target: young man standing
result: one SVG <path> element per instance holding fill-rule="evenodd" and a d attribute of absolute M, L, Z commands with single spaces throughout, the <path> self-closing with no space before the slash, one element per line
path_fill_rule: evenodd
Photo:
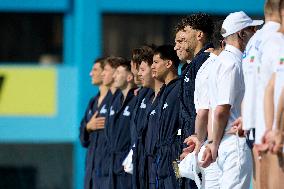
<path fill-rule="evenodd" d="M 81 122 L 80 131 L 80 138 L 82 146 L 87 148 L 86 167 L 85 177 L 84 182 L 84 189 L 92 189 L 94 186 L 95 165 L 95 161 L 97 154 L 97 142 L 101 136 L 102 130 L 104 128 L 105 118 L 107 114 L 108 106 L 108 102 L 112 95 L 108 93 L 109 87 L 103 84 L 103 80 L 101 75 L 103 71 L 104 67 L 104 59 L 97 59 L 94 63 L 90 75 L 92 80 L 92 84 L 99 87 L 99 93 L 94 97 L 90 101 L 85 114 Z"/>
<path fill-rule="evenodd" d="M 179 188 L 179 184 L 177 180 L 172 166 L 172 162 L 176 160 L 179 156 L 180 150 L 180 137 L 181 133 L 179 125 L 179 99 L 176 97 L 180 89 L 180 81 L 178 78 L 178 68 L 179 60 L 177 56 L 173 46 L 169 45 L 164 45 L 155 49 L 154 54 L 152 68 L 152 72 L 156 77 L 159 80 L 164 82 L 166 86 L 161 97 L 158 105 L 157 116 L 157 124 L 154 131 L 158 139 L 155 145 L 156 152 L 155 153 L 155 161 L 157 165 L 157 183 L 158 188 L 172 189 Z"/>
<path fill-rule="evenodd" d="M 193 14 L 188 17 L 182 19 L 180 23 L 176 26 L 175 49 L 178 56 L 181 61 L 186 61 L 182 68 L 182 72 L 180 85 L 181 85 L 179 94 L 180 102 L 180 113 L 179 124 L 181 125 L 182 133 L 182 143 L 184 139 L 193 134 L 194 134 L 196 112 L 194 102 L 195 81 L 197 73 L 202 64 L 206 61 L 209 56 L 209 52 L 204 51 L 213 47 L 210 42 L 213 31 L 214 25 L 212 19 L 209 15 L 202 13 L 197 14 Z M 195 183 L 186 179 L 185 186 L 187 188 L 195 188 Z M 201 119 L 206 119 L 205 113 Z"/>
<path fill-rule="evenodd" d="M 114 80 L 113 86 L 121 90 L 121 94 L 116 97 L 113 102 L 110 109 L 109 115 L 106 121 L 107 126 L 105 132 L 107 139 L 107 153 L 105 157 L 105 166 L 108 166 L 110 175 L 109 176 L 110 180 L 108 187 L 107 186 L 104 188 L 117 189 L 131 189 L 131 175 L 125 172 L 122 165 L 123 161 L 127 155 L 131 146 L 130 123 L 131 118 L 136 101 L 136 97 L 134 96 L 134 92 L 135 86 L 133 76 L 131 70 L 130 62 L 122 58 L 118 58 L 119 65 L 116 70 L 113 76 Z"/>
<path fill-rule="evenodd" d="M 100 134 L 97 141 L 97 145 L 96 150 L 94 167 L 95 167 L 94 175 L 93 177 L 95 181 L 95 188 L 98 189 L 106 189 L 109 183 L 109 170 L 107 166 L 105 166 L 106 161 L 105 160 L 105 154 L 107 154 L 107 150 L 106 146 L 107 142 L 105 135 L 105 130 L 99 130 Z M 110 94 L 110 97 L 107 102 L 107 114 L 105 119 L 105 123 L 103 128 L 105 128 L 109 127 L 107 123 L 107 120 L 109 116 L 110 112 L 110 108 L 113 103 L 114 103 L 114 99 L 121 94 L 120 90 L 117 90 L 113 83 L 114 83 L 113 74 L 115 73 L 116 69 L 119 65 L 119 59 L 115 57 L 110 57 L 105 59 L 105 65 L 101 75 L 102 75 L 102 79 L 103 85 L 108 87 L 109 89 L 108 94 Z"/>
<path fill-rule="evenodd" d="M 207 149 L 204 153 L 205 155 L 204 164 L 207 164 L 210 158 L 217 162 L 221 171 L 220 184 L 220 188 L 249 188 L 251 179 L 252 169 L 252 160 L 251 151 L 246 142 L 246 139 L 237 133 L 228 133 L 231 129 L 233 121 L 239 117 L 241 113 L 241 104 L 243 97 L 245 88 L 241 65 L 243 53 L 249 40 L 255 32 L 255 26 L 260 25 L 264 22 L 260 20 L 254 21 L 243 12 L 239 12 L 231 13 L 224 21 L 222 26 L 221 33 L 224 38 L 226 44 L 225 49 L 217 58 L 209 76 L 209 94 L 212 111 L 213 132 L 212 143 L 207 145 Z"/>

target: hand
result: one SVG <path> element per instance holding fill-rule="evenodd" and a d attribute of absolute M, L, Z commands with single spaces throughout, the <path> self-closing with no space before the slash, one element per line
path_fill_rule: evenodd
<path fill-rule="evenodd" d="M 270 141 L 269 149 L 270 151 L 271 152 L 275 154 L 282 153 L 283 147 L 284 138 L 282 133 L 280 132 L 282 131 L 277 130 L 273 130 L 271 135 L 272 139 L 268 140 Z"/>
<path fill-rule="evenodd" d="M 231 134 L 236 134 L 241 137 L 244 137 L 245 135 L 245 133 L 243 129 L 242 130 L 243 126 L 242 117 L 240 117 L 234 121 L 231 125 L 232 126 L 228 132 L 226 133 Z"/>
<path fill-rule="evenodd" d="M 90 132 L 100 129 L 104 129 L 105 121 L 105 117 L 97 117 L 98 112 L 95 112 L 95 113 L 87 124 L 86 128 L 88 132 Z"/>
<path fill-rule="evenodd" d="M 185 143 L 189 146 L 185 148 L 184 147 L 183 152 L 180 156 L 180 160 L 183 160 L 188 154 L 193 152 L 194 150 L 197 155 L 200 150 L 201 146 L 201 144 L 196 135 L 192 135 L 190 136 L 184 140 L 184 144 Z"/>
<path fill-rule="evenodd" d="M 187 147 L 190 152 L 190 153 L 194 151 L 195 151 L 196 154 L 198 154 L 200 150 L 201 146 L 201 142 L 199 140 L 196 135 L 193 135 L 189 136 L 189 137 L 185 139 L 184 143 L 185 143 L 189 146 Z"/>
<path fill-rule="evenodd" d="M 204 168 L 208 167 L 213 161 L 211 150 L 207 145 L 206 148 L 202 156 L 201 162 L 199 162 L 200 166 Z"/>

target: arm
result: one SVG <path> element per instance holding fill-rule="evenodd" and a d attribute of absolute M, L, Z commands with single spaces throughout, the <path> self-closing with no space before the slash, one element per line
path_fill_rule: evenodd
<path fill-rule="evenodd" d="M 264 100 L 264 112 L 265 120 L 266 130 L 268 131 L 272 129 L 274 117 L 274 95 L 275 77 L 275 73 L 274 73 L 271 78 L 269 82 L 266 87 L 265 91 Z"/>
<path fill-rule="evenodd" d="M 231 105 L 226 104 L 224 105 L 219 105 L 217 106 L 215 111 L 214 112 L 214 119 L 213 126 L 214 124 L 213 131 L 213 143 L 210 145 L 213 147 L 213 151 L 211 148 L 212 156 L 213 160 L 215 161 L 217 157 L 217 151 L 218 149 L 222 138 L 228 121 L 230 115 L 230 111 Z"/>
<path fill-rule="evenodd" d="M 283 87 L 279 100 L 277 108 L 276 117 L 276 128 L 273 132 L 273 148 L 271 149 L 272 153 L 278 154 L 276 153 L 282 152 L 284 139 L 284 89 Z"/>
<path fill-rule="evenodd" d="M 208 119 L 209 110 L 207 109 L 201 109 L 199 110 L 198 110 L 195 122 L 195 131 L 197 135 L 197 137 L 200 142 L 204 142 L 207 135 L 207 131 Z"/>

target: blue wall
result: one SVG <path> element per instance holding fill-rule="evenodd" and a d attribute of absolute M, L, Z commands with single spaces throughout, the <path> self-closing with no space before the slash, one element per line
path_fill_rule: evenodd
<path fill-rule="evenodd" d="M 57 88 L 58 93 L 57 97 L 58 101 L 58 114 L 53 117 L 0 117 L 0 142 L 29 143 L 27 142 L 40 143 L 67 142 L 73 143 L 74 147 L 74 171 L 76 174 L 74 181 L 74 188 L 82 188 L 83 179 L 84 152 L 80 146 L 78 140 L 78 128 L 80 119 L 90 97 L 96 93 L 97 89 L 90 85 L 89 72 L 91 68 L 93 59 L 101 55 L 102 42 L 101 39 L 101 32 L 102 14 L 107 13 L 170 14 L 183 14 L 203 11 L 214 14 L 227 14 L 230 12 L 242 10 L 246 12 L 250 15 L 263 15 L 263 8 L 264 0 L 252 0 L 248 1 L 230 0 L 196 0 L 194 1 L 186 0 L 89 0 L 1 0 L 0 7 L 0 12 L 47 12 L 62 13 L 64 16 L 64 34 L 63 65 L 56 67 L 58 75 Z"/>

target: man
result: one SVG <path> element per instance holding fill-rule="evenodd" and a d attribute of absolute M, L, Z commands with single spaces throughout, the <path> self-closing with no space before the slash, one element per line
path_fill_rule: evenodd
<path fill-rule="evenodd" d="M 89 76 L 92 78 L 92 84 L 99 87 L 99 93 L 94 97 L 90 101 L 85 114 L 81 122 L 80 131 L 80 138 L 82 146 L 87 148 L 86 166 L 84 184 L 84 189 L 89 189 L 93 188 L 94 184 L 95 162 L 95 157 L 97 154 L 97 142 L 101 136 L 101 132 L 104 127 L 105 119 L 107 112 L 108 107 L 108 103 L 112 94 L 108 93 L 109 87 L 103 84 L 101 74 L 104 68 L 104 59 L 100 58 L 95 61 Z"/>
<path fill-rule="evenodd" d="M 100 134 L 97 138 L 97 144 L 95 158 L 94 166 L 95 168 L 95 174 L 93 177 L 95 180 L 95 188 L 98 189 L 105 189 L 107 186 L 109 182 L 109 171 L 108 166 L 105 166 L 105 155 L 107 151 L 106 145 L 107 143 L 105 135 L 105 130 L 99 130 Z M 110 57 L 105 59 L 105 65 L 103 70 L 101 74 L 102 78 L 103 85 L 108 87 L 109 89 L 108 93 L 111 97 L 108 99 L 106 108 L 107 112 L 105 118 L 104 125 L 103 129 L 108 127 L 107 120 L 109 116 L 110 112 L 110 108 L 113 103 L 114 103 L 114 99 L 121 94 L 119 90 L 114 86 L 114 82 L 113 75 L 115 73 L 116 69 L 119 65 L 119 59 L 115 57 Z"/>
<path fill-rule="evenodd" d="M 243 121 L 243 130 L 248 131 L 250 130 L 248 138 L 256 141 L 255 142 L 253 149 L 254 170 L 253 179 L 255 188 L 269 188 L 267 180 L 269 176 L 267 170 L 268 163 L 267 165 L 268 158 L 265 153 L 262 152 L 266 150 L 266 145 L 262 145 L 262 139 L 265 133 L 265 121 L 264 116 L 269 115 L 264 112 L 264 94 L 265 88 L 272 74 L 273 63 L 275 62 L 275 52 L 278 52 L 281 46 L 279 43 L 281 40 L 278 36 L 277 31 L 280 27 L 281 19 L 279 9 L 279 0 L 268 0 L 265 4 L 265 25 L 259 30 L 256 33 L 250 40 L 245 51 L 243 61 L 243 70 L 245 85 L 245 93 L 243 101 L 242 113 Z M 266 124 L 271 126 L 272 124 Z"/>
<path fill-rule="evenodd" d="M 206 49 L 212 48 L 212 44 L 209 43 L 213 32 L 213 28 L 214 28 L 212 19 L 209 15 L 202 13 L 193 14 L 188 17 L 182 19 L 180 23 L 176 26 L 175 49 L 180 60 L 182 61 L 186 61 L 182 68 L 181 85 L 179 94 L 180 102 L 180 114 L 179 123 L 182 129 L 182 143 L 184 139 L 191 135 L 195 133 L 194 129 L 196 113 L 194 102 L 195 79 L 198 71 L 202 64 L 206 61 L 209 56 L 209 52 L 205 52 Z M 186 181 L 185 186 L 189 188 L 194 188 L 195 184 L 187 179 Z M 206 119 L 206 116 L 199 119 Z"/>
<path fill-rule="evenodd" d="M 144 153 L 140 154 L 138 170 L 140 174 L 139 178 L 140 184 L 140 188 L 156 189 L 156 171 L 155 167 L 156 167 L 154 160 L 154 147 L 156 143 L 158 137 L 154 131 L 157 124 L 157 106 L 161 96 L 163 89 L 162 90 L 163 82 L 157 79 L 155 74 L 152 73 L 151 67 L 153 63 L 153 54 L 150 56 L 143 56 L 141 64 L 139 68 L 139 72 L 138 74 L 140 78 L 143 87 L 151 88 L 155 92 L 148 96 L 149 100 L 148 102 L 144 119 L 141 121 L 144 127 L 143 128 L 142 136 L 141 136 L 143 152 Z"/>
<path fill-rule="evenodd" d="M 155 159 L 157 166 L 157 183 L 158 188 L 165 188 L 174 189 L 179 187 L 179 183 L 175 177 L 175 174 L 172 166 L 172 162 L 178 158 L 180 151 L 179 140 L 180 132 L 180 128 L 178 123 L 179 117 L 179 106 L 177 95 L 179 91 L 180 87 L 177 70 L 178 68 L 179 60 L 174 50 L 174 47 L 170 45 L 164 45 L 155 49 L 154 54 L 152 68 L 152 72 L 156 77 L 159 80 L 164 82 L 166 86 L 160 99 L 158 106 L 157 116 L 158 116 L 157 124 L 155 128 L 154 133 L 158 138 L 155 147 L 156 151 L 155 155 Z"/>
<path fill-rule="evenodd" d="M 203 166 L 207 167 L 208 159 L 211 155 L 212 159 L 217 162 L 221 170 L 220 184 L 220 188 L 249 188 L 252 169 L 251 158 L 251 152 L 244 137 L 239 137 L 238 133 L 234 134 L 229 133 L 232 126 L 230 125 L 240 116 L 241 110 L 241 104 L 244 93 L 244 83 L 241 65 L 243 53 L 249 40 L 255 32 L 255 26 L 260 25 L 264 22 L 260 20 L 254 21 L 243 12 L 242 11 L 229 14 L 224 21 L 222 26 L 221 33 L 224 38 L 226 44 L 225 49 L 221 53 L 216 60 L 209 76 L 209 94 L 212 111 L 213 129 L 212 142 L 207 147 L 207 149 L 204 153 L 204 162 Z"/>
<path fill-rule="evenodd" d="M 194 101 L 197 114 L 195 122 L 195 129 L 196 135 L 193 135 L 187 138 L 185 141 L 189 147 L 185 148 L 181 156 L 181 160 L 183 158 L 194 150 L 197 155 L 200 150 L 202 144 L 212 140 L 212 125 L 210 124 L 209 115 L 210 100 L 208 90 L 209 92 L 209 74 L 211 70 L 215 65 L 214 63 L 217 57 L 221 52 L 224 48 L 223 38 L 220 33 L 222 24 L 222 21 L 220 21 L 215 23 L 214 32 L 212 38 L 212 43 L 214 48 L 210 54 L 210 57 L 203 63 L 198 72 L 196 77 L 195 84 Z M 203 184 L 203 188 L 213 189 L 214 188 L 219 188 L 219 180 L 220 170 L 217 163 L 213 163 L 204 170 L 204 174 L 202 182 Z"/>
<path fill-rule="evenodd" d="M 133 149 L 133 155 L 132 159 L 133 165 L 133 189 L 145 188 L 146 180 L 146 176 L 144 170 L 140 165 L 143 160 L 144 154 L 143 135 L 145 127 L 144 121 L 146 118 L 146 113 L 147 107 L 151 105 L 151 98 L 154 93 L 153 89 L 149 87 L 150 86 L 146 84 L 151 80 L 154 84 L 154 80 L 151 74 L 151 69 L 148 65 L 148 71 L 146 77 L 141 78 L 141 70 L 144 74 L 147 67 L 146 65 L 149 64 L 151 65 L 153 61 L 153 49 L 149 46 L 142 46 L 141 49 L 142 52 L 140 57 L 139 70 L 138 75 L 142 85 L 140 90 L 138 92 L 136 104 L 134 108 L 133 115 L 131 119 L 131 129 L 133 130 L 132 134 L 133 146 L 132 151 Z"/>
<path fill-rule="evenodd" d="M 136 101 L 134 94 L 135 85 L 133 76 L 131 72 L 131 67 L 129 62 L 122 58 L 117 57 L 119 64 L 113 76 L 114 80 L 113 86 L 121 90 L 121 94 L 116 97 L 113 102 L 110 109 L 109 115 L 106 120 L 107 126 L 105 130 L 107 141 L 107 153 L 105 157 L 106 159 L 104 163 L 108 166 L 110 175 L 109 174 L 110 180 L 109 185 L 104 188 L 121 189 L 126 189 L 131 188 L 131 175 L 125 172 L 122 163 L 128 153 L 131 146 L 130 121 Z"/>

